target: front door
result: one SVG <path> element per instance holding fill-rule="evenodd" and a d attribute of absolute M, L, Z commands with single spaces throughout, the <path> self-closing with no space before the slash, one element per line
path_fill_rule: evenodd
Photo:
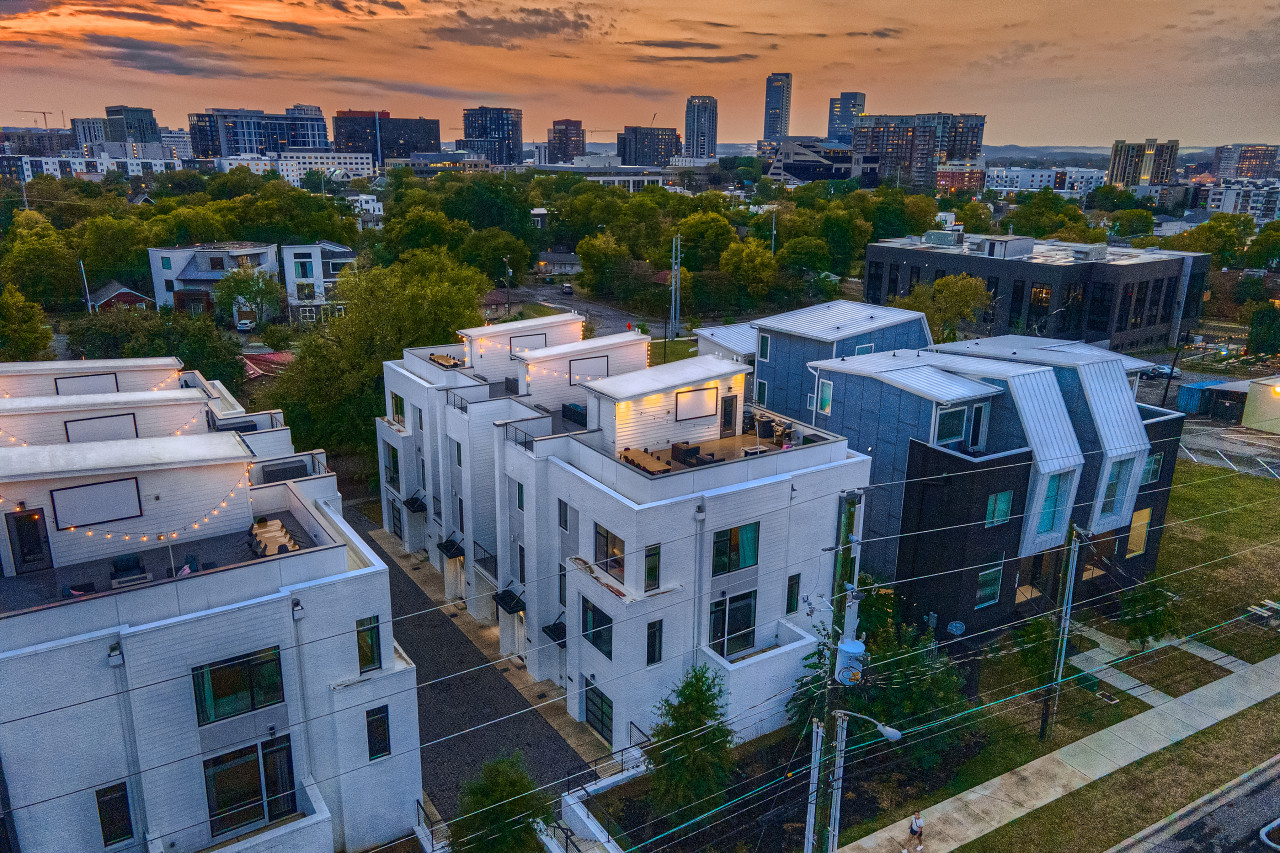
<path fill-rule="evenodd" d="M 463 564 L 463 557 L 445 558 L 445 596 L 447 600 L 455 600 L 463 598 L 465 594 L 465 582 Z"/>
<path fill-rule="evenodd" d="M 44 510 L 30 510 L 28 511 L 7 513 L 6 520 L 11 549 L 17 573 L 45 570 L 53 568 Z"/>
<path fill-rule="evenodd" d="M 720 438 L 732 437 L 737 434 L 737 396 L 727 396 L 722 398 L 721 409 Z"/>
<path fill-rule="evenodd" d="M 515 627 L 514 647 L 516 656 L 524 662 L 527 650 L 526 621 L 524 612 L 517 612 L 514 619 Z"/>

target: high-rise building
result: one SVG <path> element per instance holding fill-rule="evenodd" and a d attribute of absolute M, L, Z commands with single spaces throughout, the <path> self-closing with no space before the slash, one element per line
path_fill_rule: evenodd
<path fill-rule="evenodd" d="M 624 131 L 617 136 L 617 154 L 623 166 L 652 166 L 665 167 L 669 165 L 672 158 L 680 155 L 682 148 L 680 135 L 675 128 L 661 128 L 637 126 L 625 126 Z"/>
<path fill-rule="evenodd" d="M 1280 157 L 1280 147 L 1260 144 L 1237 144 L 1216 147 L 1213 162 L 1213 176 L 1217 181 L 1238 180 L 1269 180 L 1279 176 L 1277 162 Z"/>
<path fill-rule="evenodd" d="M 790 135 L 790 119 L 792 80 L 792 74 L 775 72 L 769 75 L 766 80 L 764 123 L 763 139 L 770 140 Z"/>
<path fill-rule="evenodd" d="M 712 158 L 716 156 L 717 138 L 718 104 L 717 99 L 711 96 L 695 95 L 687 98 L 685 122 L 684 155 L 688 157 L 701 158 Z"/>
<path fill-rule="evenodd" d="M 1158 186 L 1172 183 L 1176 175 L 1179 140 L 1172 140 L 1162 143 L 1153 138 L 1140 142 L 1129 142 L 1118 140 L 1114 142 L 1106 182 L 1122 187 L 1139 186 Z"/>
<path fill-rule="evenodd" d="M 117 142 L 160 143 L 159 128 L 152 109 L 140 108 L 120 105 L 106 107 L 106 141 Z"/>
<path fill-rule="evenodd" d="M 547 164 L 572 164 L 574 157 L 586 156 L 585 134 L 580 120 L 560 119 L 554 121 L 548 132 L 546 154 Z"/>
<path fill-rule="evenodd" d="M 851 128 L 851 144 L 855 152 L 865 157 L 878 156 L 880 180 L 898 185 L 928 188 L 936 186 L 938 165 L 950 161 L 973 161 L 981 157 L 985 115 L 931 113 L 912 115 L 858 115 L 847 118 Z"/>
<path fill-rule="evenodd" d="M 106 118 L 72 118 L 71 123 L 71 129 L 76 138 L 76 144 L 82 147 L 106 141 Z"/>
<path fill-rule="evenodd" d="M 440 151 L 440 125 L 438 119 L 416 118 L 393 118 L 388 111 L 356 110 L 338 110 L 333 119 L 334 150 L 340 152 L 373 154 L 380 164 L 387 158 L 409 158 L 414 152 L 436 153 Z"/>
<path fill-rule="evenodd" d="M 194 156 L 200 158 L 227 157 L 273 153 L 299 148 L 329 150 L 330 145 L 324 117 L 318 106 L 297 104 L 281 114 L 268 114 L 261 110 L 209 108 L 203 113 L 189 114 L 191 140 Z"/>
<path fill-rule="evenodd" d="M 160 127 L 161 144 L 170 152 L 169 156 L 173 159 L 182 160 L 193 158 L 191 135 L 189 129 L 171 129 L 167 127 Z"/>
<path fill-rule="evenodd" d="M 14 155 L 23 155 L 32 157 L 55 158 L 63 155 L 63 152 L 78 152 L 75 135 L 70 129 L 60 128 L 18 127 L 0 127 L 0 153 Z"/>
<path fill-rule="evenodd" d="M 456 148 L 482 155 L 495 165 L 512 165 L 521 163 L 523 157 L 522 110 L 516 108 L 479 106 L 481 107 L 465 109 L 463 113 L 463 124 L 464 138 L 456 141 Z"/>
<path fill-rule="evenodd" d="M 849 118 L 865 113 L 866 95 L 861 92 L 842 92 L 839 97 L 830 98 L 827 137 L 832 140 L 845 143 L 851 142 L 852 136 L 852 125 Z"/>

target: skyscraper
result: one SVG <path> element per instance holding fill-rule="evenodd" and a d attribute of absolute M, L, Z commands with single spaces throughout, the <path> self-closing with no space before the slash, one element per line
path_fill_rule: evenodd
<path fill-rule="evenodd" d="M 792 82 L 792 73 L 780 73 L 776 72 L 769 75 L 766 81 L 763 139 L 769 140 L 788 136 L 790 132 L 789 122 L 790 118 Z"/>
<path fill-rule="evenodd" d="M 72 118 L 71 123 L 71 128 L 77 143 L 80 147 L 106 141 L 106 118 Z"/>
<path fill-rule="evenodd" d="M 585 136 L 581 121 L 570 119 L 553 120 L 552 127 L 548 129 L 547 155 L 546 159 L 549 164 L 565 163 L 572 164 L 574 157 L 586 155 Z"/>
<path fill-rule="evenodd" d="M 985 115 L 930 113 L 913 115 L 858 115 L 847 118 L 851 128 L 850 143 L 856 153 L 865 157 L 877 157 L 880 180 L 897 185 L 926 189 L 936 187 L 938 165 L 948 161 L 972 161 L 981 156 L 985 121 Z"/>
<path fill-rule="evenodd" d="M 1107 175 L 1107 182 L 1121 187 L 1140 186 L 1159 186 L 1171 183 L 1176 175 L 1179 142 L 1173 139 L 1161 144 L 1155 138 L 1133 143 L 1118 140 L 1114 143 Z"/>
<path fill-rule="evenodd" d="M 715 97 L 694 95 L 687 99 L 685 118 L 684 156 L 700 158 L 712 158 L 716 156 L 718 103 Z"/>
<path fill-rule="evenodd" d="M 481 106 L 476 108 L 465 109 L 463 115 L 463 126 L 464 138 L 456 140 L 455 147 L 483 155 L 493 164 L 500 165 L 520 164 L 523 158 L 522 110 L 515 108 Z"/>
<path fill-rule="evenodd" d="M 1219 181 L 1240 179 L 1265 180 L 1277 177 L 1277 164 L 1279 151 L 1278 146 L 1254 144 L 1237 144 L 1218 146 L 1214 151 L 1213 170 L 1213 177 Z"/>
<path fill-rule="evenodd" d="M 842 92 L 839 97 L 830 98 L 827 138 L 838 142 L 849 143 L 852 137 L 852 125 L 851 118 L 865 113 L 866 97 L 864 93 L 858 92 Z"/>
<path fill-rule="evenodd" d="M 318 106 L 297 104 L 281 114 L 268 114 L 261 110 L 208 108 L 202 113 L 188 114 L 193 155 L 198 158 L 253 156 L 296 149 L 311 149 L 328 150 L 330 146 L 325 120 Z"/>
<path fill-rule="evenodd" d="M 624 131 L 617 136 L 617 152 L 623 166 L 650 166 L 665 167 L 669 165 L 672 157 L 681 155 L 681 138 L 676 128 L 659 128 L 639 126 L 625 126 Z"/>
<path fill-rule="evenodd" d="M 152 109 L 123 106 L 108 106 L 106 110 L 105 141 L 128 143 L 160 143 L 159 128 Z"/>
<path fill-rule="evenodd" d="M 334 135 L 334 150 L 340 152 L 373 154 L 376 162 L 381 163 L 387 158 L 408 158 L 414 153 L 436 153 L 440 151 L 440 125 L 438 119 L 416 118 L 393 118 L 388 111 L 358 110 L 338 110 L 333 119 Z"/>

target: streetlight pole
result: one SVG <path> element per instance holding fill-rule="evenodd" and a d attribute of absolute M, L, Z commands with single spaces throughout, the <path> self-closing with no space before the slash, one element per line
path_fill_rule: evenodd
<path fill-rule="evenodd" d="M 1080 540 L 1085 534 L 1074 523 L 1071 527 L 1071 542 L 1065 592 L 1059 629 L 1058 646 L 1054 674 L 1054 691 L 1052 707 L 1046 739 L 1052 739 L 1061 690 L 1062 676 L 1065 664 L 1067 640 L 1068 639 Z"/>
<path fill-rule="evenodd" d="M 832 776 L 833 786 L 827 842 L 827 853 L 837 853 L 843 782 L 843 768 L 846 743 L 848 719 L 854 717 L 874 723 L 881 735 L 892 743 L 901 739 L 902 735 L 900 731 L 864 715 L 837 709 L 835 713 L 836 727 L 834 766 Z"/>
<path fill-rule="evenodd" d="M 816 815 L 819 796 L 819 786 L 821 755 L 823 736 L 823 722 L 816 717 L 812 719 L 813 733 L 810 764 L 809 792 L 806 817 L 806 828 L 804 848 L 804 853 L 814 853 Z"/>

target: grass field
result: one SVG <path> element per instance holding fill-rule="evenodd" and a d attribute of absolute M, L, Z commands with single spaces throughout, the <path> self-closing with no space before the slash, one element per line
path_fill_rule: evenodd
<path fill-rule="evenodd" d="M 1170 696 L 1177 697 L 1228 675 L 1230 671 L 1176 647 L 1168 646 L 1117 664 L 1114 668 L 1131 676 Z"/>
<path fill-rule="evenodd" d="M 650 367 L 687 358 L 696 355 L 697 340 L 678 340 L 664 341 L 656 339 L 651 342 L 649 359 Z M 666 354 L 664 358 L 664 346 Z"/>

